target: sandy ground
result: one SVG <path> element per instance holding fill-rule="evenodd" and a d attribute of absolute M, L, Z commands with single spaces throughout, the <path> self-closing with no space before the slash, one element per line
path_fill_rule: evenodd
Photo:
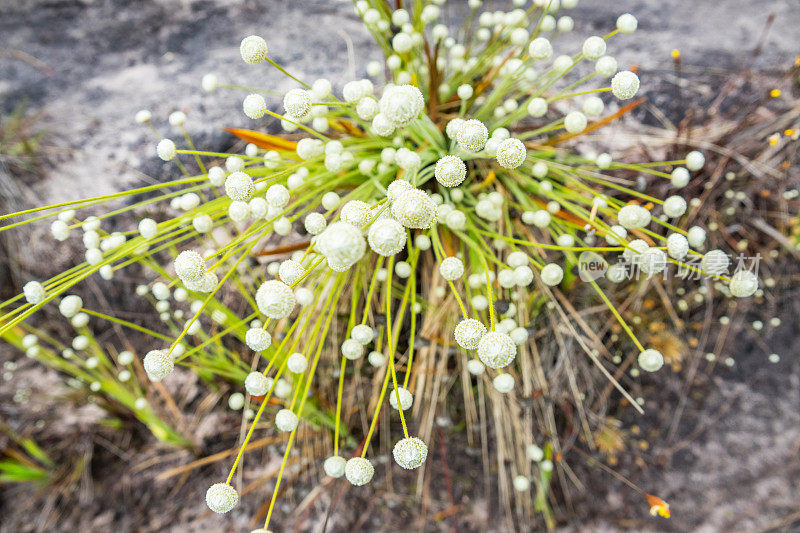
<path fill-rule="evenodd" d="M 37 61 L 0 53 L 0 106 L 7 111 L 23 100 L 40 115 L 42 126 L 49 130 L 59 165 L 34 191 L 40 202 L 53 202 L 106 193 L 168 175 L 171 169 L 155 158 L 153 134 L 132 121 L 137 109 L 151 109 L 157 129 L 169 136 L 180 135 L 166 124 L 166 116 L 177 108 L 188 112 L 188 127 L 197 145 L 223 151 L 233 143 L 220 127 L 265 127 L 242 116 L 240 102 L 244 94 L 223 89 L 208 95 L 198 87 L 203 74 L 214 72 L 224 81 L 285 91 L 293 85 L 272 69 L 245 65 L 239 59 L 238 42 L 245 35 L 256 33 L 267 37 L 274 59 L 305 80 L 328 76 L 339 86 L 364 70 L 351 67 L 347 47 L 351 45 L 357 66 L 380 56 L 346 0 L 248 1 L 27 1 L 0 0 L 0 51 L 27 53 Z M 597 478 L 607 489 L 587 499 L 589 511 L 575 531 L 729 531 L 781 525 L 780 521 L 795 512 L 800 494 L 800 362 L 800 348 L 791 328 L 797 310 L 782 304 L 773 312 L 784 319 L 782 327 L 764 334 L 769 350 L 784 355 L 781 364 L 767 364 L 763 347 L 755 345 L 744 331 L 735 369 L 720 368 L 713 379 L 700 385 L 673 438 L 666 438 L 675 404 L 665 400 L 663 416 L 653 419 L 653 428 L 665 438 L 650 451 L 655 466 L 636 482 L 654 488 L 673 505 L 671 522 L 649 520 L 639 503 L 632 505 L 617 481 Z M 746 63 L 771 13 L 776 17 L 762 52 L 752 67 L 766 76 L 787 65 L 800 50 L 800 3 L 794 0 L 596 1 L 584 0 L 574 13 L 576 33 L 556 40 L 558 50 L 572 50 L 584 35 L 605 33 L 620 12 L 630 11 L 640 18 L 640 31 L 615 42 L 609 49 L 624 67 L 640 66 L 644 93 L 658 101 L 657 87 L 671 76 L 670 50 L 680 49 L 688 79 L 704 80 Z M 221 530 L 223 523 L 245 529 L 248 516 L 244 510 L 227 523 L 208 516 L 193 517 L 181 531 Z M 103 531 L 115 514 L 110 510 L 84 523 L 86 530 Z M 82 429 L 101 415 L 90 410 L 78 413 L 73 427 Z M 56 382 L 51 376 L 18 385 L 46 390 Z M 198 509 L 173 509 L 184 520 Z M 169 493 L 161 486 L 151 500 Z M 673 108 L 671 118 L 680 118 L 681 108 Z M 0 531 L 15 531 L 2 524 Z"/>

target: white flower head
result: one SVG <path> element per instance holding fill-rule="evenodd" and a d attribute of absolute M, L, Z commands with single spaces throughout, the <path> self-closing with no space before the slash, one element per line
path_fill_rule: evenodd
<path fill-rule="evenodd" d="M 422 440 L 417 437 L 407 437 L 397 442 L 393 448 L 393 456 L 398 465 L 405 469 L 415 469 L 421 466 L 426 460 L 428 452 L 428 447 Z"/>
<path fill-rule="evenodd" d="M 265 40 L 258 36 L 252 35 L 242 39 L 240 46 L 240 53 L 243 60 L 247 63 L 252 64 L 256 64 L 267 59 L 268 49 L 267 44 Z"/>
<path fill-rule="evenodd" d="M 628 71 L 621 71 L 614 75 L 611 84 L 612 92 L 619 100 L 627 100 L 633 98 L 638 91 L 640 83 L 638 76 L 632 72 Z"/>

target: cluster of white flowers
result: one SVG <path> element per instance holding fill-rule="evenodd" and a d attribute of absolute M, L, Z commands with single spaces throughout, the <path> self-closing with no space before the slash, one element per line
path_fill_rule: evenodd
<path fill-rule="evenodd" d="M 256 400 L 274 395 L 287 402 L 273 415 L 276 430 L 292 434 L 300 426 L 307 389 L 320 360 L 311 342 L 332 350 L 341 380 L 346 364 L 387 373 L 381 394 L 403 422 L 405 437 L 395 444 L 392 455 L 400 467 L 413 470 L 426 462 L 428 447 L 419 437 L 408 437 L 405 419 L 414 403 L 411 356 L 405 382 L 393 381 L 399 342 L 388 319 L 392 308 L 405 312 L 397 287 L 415 296 L 407 308 L 414 314 L 441 304 L 462 311 L 455 325 L 444 312 L 440 322 L 451 326 L 457 346 L 476 355 L 466 359 L 467 378 L 491 381 L 494 396 L 513 393 L 521 374 L 516 370 L 531 340 L 530 294 L 546 297 L 572 277 L 573 255 L 597 250 L 597 237 L 649 277 L 664 271 L 668 264 L 699 256 L 702 271 L 727 281 L 730 296 L 747 297 L 759 293 L 756 274 L 742 269 L 725 279 L 731 261 L 722 250 L 705 251 L 707 234 L 701 226 L 678 229 L 697 201 L 682 192 L 660 201 L 621 186 L 604 195 L 596 184 L 613 181 L 605 174 L 627 168 L 607 153 L 580 156 L 546 146 L 594 130 L 607 107 L 613 113 L 639 92 L 639 76 L 618 68 L 616 59 L 607 54 L 611 37 L 637 30 L 637 18 L 623 13 L 607 37 L 589 36 L 578 50 L 561 49 L 555 35 L 573 30 L 574 21 L 559 10 L 576 6 L 577 0 L 536 0 L 526 10 L 518 0 L 510 11 L 477 12 L 480 0 L 467 2 L 476 12 L 475 41 L 459 42 L 439 20 L 443 1 L 425 2 L 419 11 L 375 9 L 369 1 L 357 0 L 354 9 L 388 52 L 385 62 L 371 62 L 365 71 L 374 79 L 349 80 L 338 89 L 326 78 L 307 84 L 280 69 L 301 86 L 282 92 L 282 102 L 269 102 L 270 93 L 255 89 L 242 100 L 243 114 L 254 120 L 274 116 L 295 141 L 251 131 L 243 155 L 234 154 L 203 172 L 208 178 L 190 178 L 192 190 L 169 194 L 172 217 L 165 221 L 152 213 L 138 222 L 138 235 L 104 232 L 97 217 L 78 222 L 73 211 L 63 211 L 49 228 L 56 240 L 68 240 L 72 228 L 82 228 L 86 264 L 108 280 L 126 256 L 152 257 L 182 248 L 173 263 L 175 277 L 136 290 L 152 300 L 164 324 L 179 320 L 181 335 L 169 349 L 150 350 L 143 359 L 144 370 L 153 382 L 167 378 L 188 348 L 181 338 L 202 333 L 199 315 L 239 337 L 255 356 L 270 362 L 262 372 L 253 364 L 242 371 L 243 391 Z M 366 457 L 340 457 L 337 447 L 321 466 L 326 475 L 359 486 L 371 482 L 375 468 Z M 706 162 L 702 152 L 691 151 L 682 165 L 653 174 L 651 165 L 635 167 L 684 189 Z M 235 325 L 219 291 L 230 275 L 257 315 Z M 340 294 L 353 298 L 348 332 L 338 326 L 337 341 L 325 343 L 329 325 L 306 329 L 308 323 L 336 312 Z M 238 492 L 226 482 L 209 487 L 205 500 L 212 511 L 225 514 L 238 504 Z M 248 64 L 273 63 L 265 39 L 251 35 L 240 42 L 241 57 Z M 22 288 L 26 303 L 35 306 L 61 295 L 58 283 L 31 281 Z M 86 327 L 89 317 L 79 296 L 69 295 L 60 299 L 59 310 L 76 327 Z M 158 158 L 183 166 L 179 158 L 207 153 L 181 149 L 165 137 L 155 146 Z M 592 87 L 582 92 L 555 87 L 588 61 Z M 646 348 L 638 353 L 638 368 L 653 373 L 666 364 L 662 353 Z M 611 264 L 604 272 L 609 283 L 621 283 L 627 275 L 623 264 Z M 225 87 L 213 73 L 201 80 L 206 92 Z M 244 410 L 247 398 L 239 391 L 228 399 L 229 407 Z M 519 492 L 530 490 L 530 478 L 518 474 L 512 485 Z M 189 306 L 194 317 L 187 322 L 182 309 L 171 309 L 170 297 Z M 542 450 L 534 445 L 527 457 L 547 469 Z M 186 114 L 173 112 L 169 124 L 185 131 Z M 270 248 L 272 235 L 288 236 L 289 248 Z M 87 349 L 89 338 L 79 335 L 72 342 L 73 350 Z M 186 249 L 185 234 L 209 248 Z M 664 238 L 647 228 L 657 223 L 670 231 Z M 136 122 L 151 124 L 151 112 L 139 111 Z M 498 295 L 510 304 L 496 317 Z M 435 289 L 417 300 L 421 282 Z M 379 300 L 384 305 L 381 324 L 373 312 Z M 26 350 L 37 350 L 36 338 L 23 342 Z M 435 58 L 424 51 L 435 43 Z"/>

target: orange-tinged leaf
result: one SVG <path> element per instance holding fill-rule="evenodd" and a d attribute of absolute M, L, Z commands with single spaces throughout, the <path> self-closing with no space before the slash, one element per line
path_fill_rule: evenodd
<path fill-rule="evenodd" d="M 251 130 L 225 127 L 224 129 L 237 137 L 253 144 L 263 149 L 272 150 L 276 150 L 295 151 L 297 143 L 277 136 Z"/>
<path fill-rule="evenodd" d="M 662 499 L 656 496 L 649 494 L 645 494 L 645 498 L 650 506 L 650 514 L 654 516 L 660 516 L 666 518 L 670 518 L 670 511 L 668 503 Z"/>
<path fill-rule="evenodd" d="M 360 128 L 351 122 L 339 119 L 329 119 L 329 123 L 331 127 L 335 130 L 344 132 L 352 136 L 359 137 L 364 137 L 364 132 Z"/>

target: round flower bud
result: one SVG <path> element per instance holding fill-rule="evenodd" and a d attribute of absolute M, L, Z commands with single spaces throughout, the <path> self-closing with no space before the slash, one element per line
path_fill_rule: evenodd
<path fill-rule="evenodd" d="M 689 244 L 687 238 L 681 234 L 677 233 L 673 233 L 668 236 L 666 241 L 667 247 L 668 255 L 674 259 L 681 260 L 686 256 L 689 250 Z"/>
<path fill-rule="evenodd" d="M 523 265 L 515 268 L 513 272 L 513 278 L 517 286 L 522 287 L 528 286 L 533 280 L 533 272 L 531 268 L 527 265 Z"/>
<path fill-rule="evenodd" d="M 346 461 L 345 470 L 345 477 L 353 486 L 361 486 L 370 482 L 374 474 L 374 468 L 370 461 L 361 457 L 354 457 Z"/>
<path fill-rule="evenodd" d="M 585 130 L 587 123 L 587 118 L 581 111 L 572 111 L 566 115 L 564 122 L 565 130 L 570 133 L 579 133 Z"/>
<path fill-rule="evenodd" d="M 244 383 L 247 393 L 253 396 L 265 396 L 272 385 L 272 380 L 264 375 L 260 372 L 250 372 L 245 379 Z"/>
<path fill-rule="evenodd" d="M 356 106 L 356 112 L 359 118 L 366 121 L 372 120 L 379 112 L 379 105 L 377 100 L 371 96 L 363 96 L 358 102 Z"/>
<path fill-rule="evenodd" d="M 311 159 L 322 155 L 324 151 L 324 142 L 318 139 L 308 138 L 304 138 L 297 142 L 296 151 L 299 158 L 306 160 Z"/>
<path fill-rule="evenodd" d="M 402 224 L 408 228 L 426 229 L 432 226 L 436 218 L 436 205 L 426 192 L 415 188 L 411 188 L 398 196 L 392 204 L 391 209 L 392 215 Z"/>
<path fill-rule="evenodd" d="M 209 215 L 203 214 L 205 215 L 199 215 L 193 218 L 192 223 L 195 230 L 199 233 L 207 233 L 212 229 L 213 225 L 213 221 Z"/>
<path fill-rule="evenodd" d="M 655 248 L 649 248 L 639 256 L 637 262 L 641 271 L 649 276 L 657 274 L 663 271 L 666 267 L 667 260 L 666 255 L 662 250 Z"/>
<path fill-rule="evenodd" d="M 462 84 L 457 89 L 457 94 L 459 98 L 463 100 L 467 100 L 473 96 L 474 91 L 472 86 L 468 84 Z"/>
<path fill-rule="evenodd" d="M 178 255 L 174 261 L 174 266 L 176 273 L 180 279 L 184 281 L 195 282 L 199 280 L 206 273 L 205 265 L 205 261 L 201 255 L 195 251 L 191 250 L 184 250 Z"/>
<path fill-rule="evenodd" d="M 342 221 L 330 224 L 316 239 L 316 247 L 319 252 L 326 257 L 329 267 L 334 270 L 339 271 L 347 270 L 363 256 L 366 249 L 366 243 L 360 230 L 351 224 Z"/>
<path fill-rule="evenodd" d="M 252 180 L 249 175 L 241 171 L 237 171 L 230 174 L 225 181 L 225 189 L 228 197 L 235 201 L 239 201 L 246 202 L 250 200 L 255 190 Z"/>
<path fill-rule="evenodd" d="M 573 64 L 573 58 L 567 55 L 560 55 L 553 61 L 552 70 L 557 73 L 562 74 L 571 68 Z"/>
<path fill-rule="evenodd" d="M 252 119 L 259 119 L 266 113 L 267 107 L 266 101 L 262 95 L 253 93 L 255 94 L 248 94 L 243 101 L 243 111 L 246 116 Z"/>
<path fill-rule="evenodd" d="M 275 280 L 270 280 L 261 284 L 256 294 L 256 302 L 260 312 L 269 318 L 278 319 L 288 316 L 292 311 L 296 303 L 294 294 L 289 286 L 282 282 Z"/>
<path fill-rule="evenodd" d="M 37 281 L 29 281 L 23 288 L 23 294 L 27 302 L 33 305 L 37 305 L 46 299 L 46 292 L 42 284 Z"/>
<path fill-rule="evenodd" d="M 267 190 L 265 197 L 268 204 L 273 207 L 281 208 L 287 205 L 290 199 L 290 195 L 288 190 L 284 185 L 278 184 L 272 184 Z"/>
<path fill-rule="evenodd" d="M 606 43 L 603 38 L 596 36 L 591 36 L 585 40 L 582 47 L 582 51 L 585 57 L 590 60 L 597 60 L 605 54 L 606 50 Z"/>
<path fill-rule="evenodd" d="M 358 228 L 362 228 L 369 220 L 370 206 L 364 202 L 359 200 L 350 200 L 342 208 L 340 214 L 340 219 Z"/>
<path fill-rule="evenodd" d="M 138 227 L 139 232 L 144 239 L 150 239 L 156 235 L 157 231 L 157 223 L 152 219 L 148 218 L 144 218 L 139 222 Z"/>
<path fill-rule="evenodd" d="M 550 224 L 551 216 L 549 212 L 545 210 L 540 210 L 530 214 L 530 216 L 524 217 L 528 219 L 530 223 L 538 227 L 543 228 L 547 227 Z"/>
<path fill-rule="evenodd" d="M 387 137 L 393 134 L 396 128 L 393 122 L 391 122 L 387 116 L 381 113 L 379 113 L 372 118 L 372 129 L 375 134 L 382 137 Z"/>
<path fill-rule="evenodd" d="M 700 248 L 704 245 L 706 237 L 706 233 L 704 229 L 698 226 L 694 226 L 688 229 L 687 238 L 690 245 L 695 248 Z"/>
<path fill-rule="evenodd" d="M 406 389 L 402 387 L 398 387 L 397 389 L 388 392 L 390 405 L 393 409 L 398 410 L 398 402 L 397 398 L 399 393 L 400 401 L 400 405 L 404 411 L 408 410 L 413 404 L 413 395 Z"/>
<path fill-rule="evenodd" d="M 458 132 L 465 122 L 465 120 L 460 118 L 454 118 L 446 124 L 445 132 L 450 139 L 456 139 Z"/>
<path fill-rule="evenodd" d="M 64 221 L 60 220 L 56 220 L 51 223 L 50 230 L 55 239 L 61 242 L 65 241 L 69 236 L 70 230 L 68 226 Z"/>
<path fill-rule="evenodd" d="M 611 84 L 612 92 L 619 100 L 627 100 L 633 98 L 637 92 L 640 84 L 638 76 L 632 72 L 628 71 L 621 71 L 614 75 Z"/>
<path fill-rule="evenodd" d="M 504 373 L 500 374 L 493 379 L 493 385 L 496 390 L 501 393 L 505 394 L 512 391 L 514 387 L 515 381 L 511 374 Z"/>
<path fill-rule="evenodd" d="M 394 255 L 402 251 L 406 243 L 406 230 L 400 223 L 393 219 L 387 218 L 382 218 L 373 223 L 369 228 L 368 237 L 368 242 L 370 247 L 375 253 L 386 257 Z"/>
<path fill-rule="evenodd" d="M 417 437 L 407 437 L 397 442 L 393 448 L 393 456 L 398 465 L 405 469 L 415 469 L 421 466 L 425 461 L 427 457 L 428 451 L 427 445 L 423 441 Z"/>
<path fill-rule="evenodd" d="M 173 360 L 167 350 L 152 350 L 147 353 L 143 360 L 143 366 L 150 380 L 155 382 L 160 381 L 173 372 L 174 366 Z"/>
<path fill-rule="evenodd" d="M 141 110 L 136 113 L 134 118 L 135 122 L 141 124 L 149 122 L 153 116 L 149 110 Z"/>
<path fill-rule="evenodd" d="M 460 147 L 465 150 L 471 152 L 479 152 L 484 148 L 488 139 L 488 129 L 481 121 L 474 119 L 470 119 L 463 123 L 457 132 L 456 139 Z"/>
<path fill-rule="evenodd" d="M 275 419 L 275 424 L 279 431 L 286 432 L 294 431 L 298 427 L 299 420 L 296 414 L 289 409 L 282 409 L 277 412 Z"/>
<path fill-rule="evenodd" d="M 356 360 L 363 356 L 364 349 L 364 345 L 357 340 L 351 338 L 344 341 L 341 346 L 341 351 L 345 358 L 351 360 Z"/>
<path fill-rule="evenodd" d="M 345 470 L 347 461 L 342 457 L 338 456 L 331 456 L 326 458 L 323 464 L 323 469 L 326 475 L 333 478 L 339 478 L 345 475 Z"/>
<path fill-rule="evenodd" d="M 672 171 L 671 176 L 671 181 L 672 185 L 678 188 L 685 187 L 688 183 L 690 179 L 690 175 L 687 169 L 683 167 L 677 167 Z"/>
<path fill-rule="evenodd" d="M 228 400 L 228 405 L 230 409 L 235 410 L 239 410 L 243 408 L 245 401 L 244 395 L 240 393 L 236 392 L 231 395 Z"/>
<path fill-rule="evenodd" d="M 250 215 L 250 206 L 245 202 L 241 202 L 235 199 L 228 207 L 228 217 L 235 222 L 244 222 Z"/>
<path fill-rule="evenodd" d="M 221 514 L 227 513 L 235 507 L 239 501 L 239 496 L 237 491 L 231 486 L 226 483 L 218 483 L 211 486 L 206 493 L 206 504 L 213 512 Z"/>
<path fill-rule="evenodd" d="M 467 369 L 470 374 L 476 376 L 482 375 L 485 371 L 485 367 L 480 361 L 475 359 L 472 359 L 467 362 Z"/>
<path fill-rule="evenodd" d="M 522 475 L 518 475 L 513 478 L 512 484 L 515 491 L 520 492 L 524 492 L 529 490 L 531 485 L 530 480 L 526 477 Z"/>
<path fill-rule="evenodd" d="M 701 267 L 704 272 L 711 275 L 718 275 L 727 272 L 730 261 L 728 256 L 724 251 L 717 249 L 708 252 L 704 255 L 701 261 Z"/>
<path fill-rule="evenodd" d="M 365 324 L 360 324 L 353 327 L 350 334 L 351 338 L 357 341 L 361 344 L 366 346 L 373 340 L 375 333 L 371 327 Z"/>
<path fill-rule="evenodd" d="M 729 284 L 729 288 L 733 296 L 741 298 L 752 296 L 758 290 L 758 281 L 757 277 L 753 272 L 746 270 L 737 270 L 731 277 Z"/>
<path fill-rule="evenodd" d="M 407 125 L 417 118 L 424 106 L 424 99 L 419 89 L 411 85 L 388 86 L 379 102 L 380 114 L 375 116 L 384 116 L 396 127 L 402 127 Z"/>
<path fill-rule="evenodd" d="M 502 141 L 497 149 L 496 156 L 496 160 L 501 167 L 511 169 L 516 168 L 524 163 L 527 153 L 525 146 L 520 139 L 510 138 Z"/>
<path fill-rule="evenodd" d="M 583 111 L 585 115 L 590 116 L 597 116 L 601 114 L 604 109 L 604 105 L 603 100 L 598 97 L 594 96 L 589 96 L 584 102 L 583 107 Z M 610 155 L 605 154 L 610 159 Z M 603 168 L 609 168 L 607 166 Z M 610 160 L 609 165 L 610 167 Z"/>
<path fill-rule="evenodd" d="M 311 111 L 312 103 L 311 97 L 308 91 L 301 89 L 292 89 L 285 94 L 283 101 L 284 108 L 287 114 L 298 119 L 303 119 L 308 116 Z"/>
<path fill-rule="evenodd" d="M 445 280 L 450 281 L 454 281 L 460 278 L 464 273 L 464 265 L 460 258 L 454 257 L 446 257 L 441 263 L 439 267 L 440 273 Z"/>
<path fill-rule="evenodd" d="M 486 331 L 486 327 L 479 320 L 467 318 L 459 322 L 455 329 L 454 334 L 457 344 L 466 350 L 476 349 L 480 340 Z"/>
<path fill-rule="evenodd" d="M 401 54 L 409 52 L 413 46 L 413 41 L 410 35 L 402 32 L 396 34 L 392 40 L 392 47 L 396 53 Z"/>
<path fill-rule="evenodd" d="M 513 341 L 509 335 L 495 331 L 489 331 L 481 337 L 478 343 L 477 350 L 478 356 L 483 364 L 491 368 L 496 369 L 502 368 L 510 364 L 515 359 L 517 350 Z"/>
<path fill-rule="evenodd" d="M 527 106 L 527 111 L 529 115 L 536 118 L 544 116 L 547 112 L 548 107 L 547 102 L 544 98 L 537 97 L 532 99 Z"/>
<path fill-rule="evenodd" d="M 278 275 L 281 281 L 288 285 L 294 284 L 305 273 L 305 269 L 302 264 L 293 260 L 289 259 L 282 262 L 279 268 Z"/>
<path fill-rule="evenodd" d="M 549 40 L 543 37 L 538 37 L 529 43 L 528 52 L 531 57 L 536 60 L 546 60 L 553 56 L 553 49 Z"/>
<path fill-rule="evenodd" d="M 638 364 L 641 369 L 650 372 L 654 372 L 660 369 L 664 363 L 663 355 L 657 350 L 653 349 L 647 349 L 639 353 L 638 360 Z"/>
<path fill-rule="evenodd" d="M 413 188 L 413 186 L 407 181 L 402 179 L 398 179 L 391 182 L 387 188 L 387 196 L 390 201 L 394 201 L 403 193 Z"/>
<path fill-rule="evenodd" d="M 256 64 L 262 61 L 266 60 L 268 52 L 267 42 L 259 36 L 252 35 L 242 39 L 240 46 L 240 53 L 243 60 L 247 63 L 252 64 Z"/>
<path fill-rule="evenodd" d="M 606 78 L 614 76 L 617 71 L 617 62 L 615 58 L 611 56 L 603 56 L 596 61 L 595 66 L 595 70 L 597 74 Z"/>
<path fill-rule="evenodd" d="M 209 168 L 207 174 L 210 182 L 215 186 L 219 186 L 223 185 L 225 177 L 225 171 L 220 167 L 215 167 Z"/>
<path fill-rule="evenodd" d="M 634 204 L 630 204 L 622 207 L 617 215 L 619 224 L 620 225 L 627 229 L 643 228 L 649 224 L 651 220 L 650 212 L 644 207 Z"/>
<path fill-rule="evenodd" d="M 201 80 L 201 85 L 202 89 L 206 92 L 213 92 L 217 87 L 219 83 L 218 77 L 214 73 L 210 73 L 204 75 Z"/>
<path fill-rule="evenodd" d="M 666 199 L 663 205 L 663 209 L 665 214 L 670 217 L 678 217 L 684 214 L 687 208 L 687 204 L 684 198 L 680 196 L 674 195 Z"/>
<path fill-rule="evenodd" d="M 165 161 L 169 161 L 175 158 L 176 154 L 176 149 L 175 145 L 173 141 L 169 139 L 162 139 L 157 145 L 156 150 L 158 157 Z"/>
<path fill-rule="evenodd" d="M 551 286 L 555 286 L 559 284 L 563 279 L 563 270 L 561 266 L 555 263 L 551 263 L 544 266 L 541 272 L 541 276 L 542 280 L 546 285 Z"/>
<path fill-rule="evenodd" d="M 298 287 L 295 291 L 295 295 L 298 303 L 301 307 L 305 307 L 313 303 L 314 298 L 313 293 L 311 290 L 304 287 Z"/>
<path fill-rule="evenodd" d="M 647 242 L 641 239 L 636 239 L 629 242 L 626 248 L 623 252 L 623 257 L 630 262 L 634 262 L 638 261 L 638 258 L 650 248 Z"/>
<path fill-rule="evenodd" d="M 323 214 L 317 213 L 311 213 L 306 216 L 304 222 L 304 226 L 307 232 L 312 235 L 317 235 L 321 233 L 325 230 L 326 224 L 326 220 Z"/>
<path fill-rule="evenodd" d="M 466 165 L 459 157 L 452 155 L 448 155 L 439 159 L 436 164 L 434 174 L 437 181 L 441 184 L 447 187 L 455 187 L 461 184 L 466 179 Z"/>
<path fill-rule="evenodd" d="M 345 102 L 352 103 L 358 102 L 365 95 L 364 88 L 359 81 L 351 81 L 346 83 L 343 87 L 342 93 L 344 98 Z"/>
<path fill-rule="evenodd" d="M 68 295 L 62 299 L 59 305 L 59 310 L 62 315 L 67 318 L 72 318 L 78 313 L 83 306 L 83 300 L 78 295 Z"/>
<path fill-rule="evenodd" d="M 368 355 L 368 361 L 372 366 L 377 367 L 382 366 L 385 362 L 385 358 L 381 352 L 375 351 L 371 351 Z"/>
<path fill-rule="evenodd" d="M 705 158 L 701 152 L 697 151 L 692 151 L 687 154 L 686 159 L 686 166 L 688 170 L 696 171 L 702 169 L 705 163 Z"/>
<path fill-rule="evenodd" d="M 637 29 L 638 23 L 636 17 L 629 13 L 626 13 L 619 16 L 616 22 L 616 26 L 618 30 L 622 33 L 633 33 Z"/>

